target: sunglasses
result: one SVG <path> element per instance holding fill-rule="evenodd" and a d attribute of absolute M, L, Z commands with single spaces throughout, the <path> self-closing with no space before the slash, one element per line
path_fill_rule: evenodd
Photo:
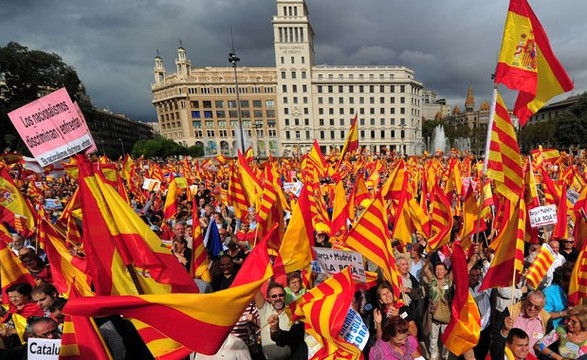
<path fill-rule="evenodd" d="M 278 298 L 284 298 L 285 296 L 285 294 L 281 293 L 279 294 L 275 294 L 271 295 L 272 300 L 273 299 Z"/>
<path fill-rule="evenodd" d="M 533 309 L 540 310 L 544 307 L 530 302 L 528 301 L 527 300 L 526 305 L 529 309 L 535 308 Z"/>

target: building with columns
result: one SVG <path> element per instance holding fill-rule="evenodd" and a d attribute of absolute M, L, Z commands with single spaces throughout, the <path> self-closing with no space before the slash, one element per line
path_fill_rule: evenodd
<path fill-rule="evenodd" d="M 423 84 L 415 79 L 414 70 L 401 66 L 335 66 L 315 64 L 314 34 L 305 0 L 276 0 L 277 12 L 273 19 L 275 67 L 237 67 L 238 97 L 237 101 L 234 67 L 192 67 L 183 46 L 178 49 L 175 73 L 167 75 L 161 56 L 155 58 L 153 93 L 153 104 L 156 109 L 161 135 L 189 146 L 196 144 L 204 146 L 206 155 L 224 154 L 233 156 L 241 146 L 241 124 L 245 148 L 251 145 L 258 156 L 305 154 L 317 139 L 324 153 L 328 153 L 342 147 L 354 117 L 358 118 L 359 144 L 374 152 L 397 151 L 403 154 L 421 154 L 423 150 L 422 132 Z"/>

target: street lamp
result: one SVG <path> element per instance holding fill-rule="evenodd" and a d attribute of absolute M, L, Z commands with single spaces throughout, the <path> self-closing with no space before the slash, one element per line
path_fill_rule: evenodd
<path fill-rule="evenodd" d="M 237 106 L 238 116 L 238 121 L 240 136 L 241 147 L 241 151 L 244 156 L 245 152 L 244 132 L 241 114 L 240 97 L 239 92 L 237 72 L 237 63 L 241 60 L 236 55 L 235 51 L 233 46 L 228 55 L 228 60 L 232 65 L 234 72 L 234 76 L 236 95 Z"/>
<path fill-rule="evenodd" d="M 124 144 L 121 138 L 118 138 L 119 143 L 120 141 L 122 152 L 122 156 L 126 155 L 125 154 Z"/>

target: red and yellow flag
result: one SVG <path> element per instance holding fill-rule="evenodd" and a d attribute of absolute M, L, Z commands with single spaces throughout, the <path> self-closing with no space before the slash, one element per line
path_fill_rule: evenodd
<path fill-rule="evenodd" d="M 345 242 L 346 246 L 362 254 L 378 266 L 381 270 L 385 279 L 392 285 L 396 297 L 400 296 L 399 290 L 400 282 L 399 274 L 397 270 L 390 239 L 388 225 L 388 218 L 386 208 L 383 201 L 381 193 L 375 196 L 374 200 L 353 226 L 347 235 Z"/>
<path fill-rule="evenodd" d="M 446 348 L 452 353 L 459 356 L 476 346 L 479 340 L 480 332 L 480 315 L 478 307 L 474 299 L 469 291 L 468 278 L 467 260 L 461 244 L 457 241 L 453 245 L 453 251 L 451 255 L 452 271 L 455 289 L 455 294 L 451 306 L 452 317 L 450 321 L 442 335 L 441 339 Z"/>
<path fill-rule="evenodd" d="M 357 115 L 353 118 L 350 129 L 342 149 L 339 156 L 339 159 L 337 168 L 339 168 L 344 158 L 347 153 L 351 153 L 359 148 L 358 126 L 357 121 Z"/>
<path fill-rule="evenodd" d="M 208 294 L 174 294 L 130 296 L 110 296 L 87 298 L 71 298 L 63 311 L 68 314 L 83 316 L 104 316 L 117 314 L 136 319 L 148 324 L 163 334 L 196 352 L 208 355 L 212 355 L 216 353 L 232 329 L 244 310 L 248 306 L 263 283 L 269 279 L 272 275 L 266 246 L 261 243 L 253 250 L 244 263 L 232 286 L 228 289 Z"/>
<path fill-rule="evenodd" d="M 520 121 L 520 125 L 524 126 L 529 118 L 553 97 L 573 89 L 573 83 L 556 57 L 550 46 L 547 36 L 541 24 L 526 0 L 510 0 L 509 8 L 504 30 L 504 34 L 496 72 L 495 82 L 503 84 L 513 90 L 520 90 L 514 108 L 514 112 Z"/>
<path fill-rule="evenodd" d="M 19 232 L 22 236 L 29 237 L 33 235 L 33 231 L 35 227 L 35 212 L 20 191 L 14 182 L 3 163 L 0 163 L 0 223 L 6 223 Z"/>
<path fill-rule="evenodd" d="M 354 345 L 349 343 L 340 335 L 355 292 L 355 285 L 353 281 L 350 268 L 346 268 L 304 294 L 292 305 L 294 318 L 301 318 L 305 325 L 306 332 L 314 337 L 323 346 L 312 358 L 325 359 L 360 359 L 361 351 Z"/>
<path fill-rule="evenodd" d="M 523 163 L 516 135 L 507 109 L 501 97 L 498 92 L 494 119 L 492 125 L 489 147 L 489 153 L 487 157 L 487 176 L 495 182 L 497 192 L 514 202 L 523 194 Z"/>
<path fill-rule="evenodd" d="M 199 219 L 199 209 L 196 202 L 195 196 L 193 200 L 192 213 L 192 260 L 191 258 L 192 263 L 190 267 L 190 275 L 195 278 L 199 278 L 209 283 L 211 282 L 212 278 L 209 269 L 209 260 L 204 242 L 202 230 Z"/>
<path fill-rule="evenodd" d="M 4 241 L 0 239 L 0 282 L 2 290 L 2 301 L 5 305 L 10 303 L 6 290 L 15 283 L 29 283 L 32 287 L 37 286 L 34 278 L 22 263 L 20 260 L 7 245 Z"/>
<path fill-rule="evenodd" d="M 586 305 L 587 293 L 587 241 L 583 241 L 580 251 L 571 275 L 568 293 L 568 301 L 570 306 Z"/>
<path fill-rule="evenodd" d="M 517 202 L 513 204 L 507 199 L 504 200 L 504 204 L 500 211 L 504 213 L 495 217 L 503 216 L 502 228 L 498 232 L 497 236 L 490 245 L 495 251 L 494 257 L 480 288 L 479 291 L 490 288 L 511 286 L 514 273 L 521 274 L 523 269 L 524 253 L 524 233 L 526 225 L 527 212 L 523 197 L 520 197 Z"/>
<path fill-rule="evenodd" d="M 539 285 L 545 277 L 548 270 L 554 261 L 555 254 L 548 244 L 544 243 L 536 256 L 535 260 L 531 264 L 526 273 L 526 281 L 532 288 L 537 289 Z"/>

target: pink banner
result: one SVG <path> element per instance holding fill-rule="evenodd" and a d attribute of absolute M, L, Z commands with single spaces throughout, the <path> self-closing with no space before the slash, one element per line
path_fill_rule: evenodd
<path fill-rule="evenodd" d="M 33 155 L 42 166 L 46 166 L 50 164 L 73 155 L 91 146 L 92 140 L 85 122 L 76 110 L 65 88 L 63 88 L 17 109 L 8 114 L 19 134 Z"/>

